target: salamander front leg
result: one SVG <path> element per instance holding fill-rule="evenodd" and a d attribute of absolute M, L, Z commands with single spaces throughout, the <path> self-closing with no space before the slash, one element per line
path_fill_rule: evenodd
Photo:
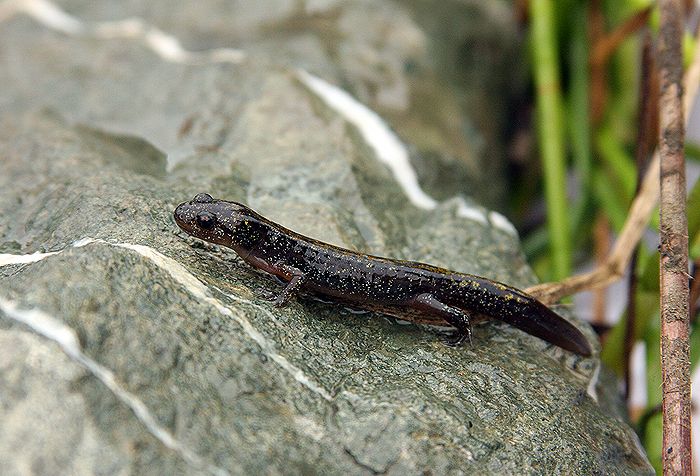
<path fill-rule="evenodd" d="M 274 302 L 276 306 L 281 307 L 285 305 L 293 295 L 305 281 L 305 275 L 298 269 L 287 265 L 278 263 L 275 266 L 292 275 L 292 276 L 286 286 Z"/>
<path fill-rule="evenodd" d="M 413 307 L 423 311 L 440 317 L 456 328 L 455 335 L 449 339 L 446 343 L 451 346 L 457 346 L 462 344 L 466 338 L 471 344 L 471 327 L 469 317 L 465 312 L 460 309 L 444 304 L 429 293 L 424 293 L 415 297 L 413 301 Z"/>

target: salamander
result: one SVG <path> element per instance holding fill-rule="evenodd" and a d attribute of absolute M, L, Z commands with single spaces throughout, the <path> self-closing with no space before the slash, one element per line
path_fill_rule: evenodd
<path fill-rule="evenodd" d="M 286 285 L 274 302 L 282 307 L 299 291 L 336 300 L 361 309 L 375 311 L 418 323 L 442 326 L 448 325 L 456 329 L 451 345 L 458 345 L 472 336 L 471 323 L 488 318 L 500 320 L 564 349 L 586 356 L 592 355 L 591 344 L 575 326 L 531 296 L 511 286 L 482 277 L 453 271 L 422 263 L 381 257 L 360 253 L 332 245 L 301 235 L 267 219 L 241 203 L 215 199 L 209 194 L 199 193 L 191 201 L 180 204 L 174 211 L 174 219 L 182 230 L 199 239 L 231 248 L 248 264 L 280 278 Z"/>

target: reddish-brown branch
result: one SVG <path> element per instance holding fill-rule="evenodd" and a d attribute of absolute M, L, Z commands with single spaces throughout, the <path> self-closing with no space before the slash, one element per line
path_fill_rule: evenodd
<path fill-rule="evenodd" d="M 646 25 L 651 11 L 651 6 L 637 12 L 630 17 L 609 34 L 603 37 L 597 42 L 594 45 L 590 60 L 592 65 L 602 65 L 606 64 L 611 56 L 621 43 L 631 35 Z"/>
<path fill-rule="evenodd" d="M 529 0 L 515 0 L 513 4 L 513 9 L 515 21 L 517 25 L 521 26 L 526 25 L 528 20 L 529 4 Z"/>
<path fill-rule="evenodd" d="M 630 267 L 631 271 L 629 275 L 628 284 L 627 304 L 625 318 L 625 332 L 623 344 L 623 360 L 624 396 L 628 404 L 630 404 L 631 372 L 631 357 L 635 342 L 636 323 L 637 311 L 636 298 L 638 281 L 635 271 L 637 264 L 639 252 L 637 248 L 631 260 Z"/>
<path fill-rule="evenodd" d="M 635 161 L 638 173 L 636 190 L 638 194 L 641 184 L 641 179 L 644 175 L 651 157 L 657 144 L 659 122 L 659 80 L 658 71 L 655 59 L 655 52 L 651 34 L 647 28 L 642 35 L 643 47 L 642 46 L 638 122 L 638 127 L 635 154 Z"/>
<path fill-rule="evenodd" d="M 660 110 L 660 123 L 659 146 L 661 159 L 660 176 L 660 238 L 661 342 L 663 429 L 663 474 L 692 475 L 690 382 L 689 327 L 688 237 L 687 233 L 685 168 L 683 147 L 684 137 L 681 34 L 684 17 L 684 4 L 682 0 L 660 0 L 661 23 L 659 32 Z"/>
<path fill-rule="evenodd" d="M 600 0 L 593 0 L 590 5 L 589 16 L 589 41 L 593 46 L 589 57 L 590 77 L 590 108 L 592 121 L 594 125 L 599 123 L 603 116 L 607 94 L 607 81 L 606 76 L 607 64 L 610 58 L 622 42 L 638 30 L 646 25 L 651 11 L 651 7 L 638 11 L 607 35 L 605 31 L 605 21 Z"/>

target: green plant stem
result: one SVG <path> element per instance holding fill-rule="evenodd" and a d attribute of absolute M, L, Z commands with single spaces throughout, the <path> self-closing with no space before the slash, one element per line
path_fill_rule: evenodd
<path fill-rule="evenodd" d="M 552 278 L 556 280 L 570 275 L 571 263 L 570 227 L 568 218 L 566 188 L 564 137 L 564 129 L 562 109 L 562 98 L 560 86 L 560 69 L 557 54 L 558 48 L 554 22 L 554 2 L 550 0 L 530 0 L 531 27 L 530 34 L 535 83 L 537 90 L 537 119 L 539 148 L 542 156 L 545 185 L 545 197 L 547 205 L 547 222 L 551 241 L 552 263 Z"/>
<path fill-rule="evenodd" d="M 584 228 L 587 217 L 587 210 L 591 203 L 591 188 L 592 162 L 591 135 L 589 62 L 588 64 L 589 53 L 587 29 L 587 22 L 580 21 L 581 18 L 588 18 L 587 4 L 581 3 L 575 12 L 571 26 L 571 35 L 569 52 L 570 56 L 570 74 L 571 78 L 570 89 L 568 96 L 568 129 L 571 145 L 573 161 L 579 182 L 579 196 L 572 212 L 571 229 L 575 232 L 574 236 Z"/>

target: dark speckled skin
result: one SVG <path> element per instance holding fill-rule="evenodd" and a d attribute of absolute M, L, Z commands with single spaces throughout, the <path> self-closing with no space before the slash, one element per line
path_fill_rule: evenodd
<path fill-rule="evenodd" d="M 249 264 L 279 277 L 289 283 L 276 301 L 281 306 L 297 291 L 301 290 L 333 298 L 358 307 L 377 311 L 416 322 L 438 325 L 450 324 L 458 330 L 455 345 L 471 335 L 470 318 L 496 318 L 563 348 L 585 356 L 591 355 L 590 344 L 579 330 L 563 318 L 532 297 L 510 286 L 484 278 L 443 269 L 426 264 L 366 255 L 321 242 L 296 233 L 266 219 L 240 203 L 212 199 L 208 194 L 198 194 L 192 201 L 179 204 L 174 213 L 175 221 L 187 233 L 203 240 L 232 248 Z"/>

